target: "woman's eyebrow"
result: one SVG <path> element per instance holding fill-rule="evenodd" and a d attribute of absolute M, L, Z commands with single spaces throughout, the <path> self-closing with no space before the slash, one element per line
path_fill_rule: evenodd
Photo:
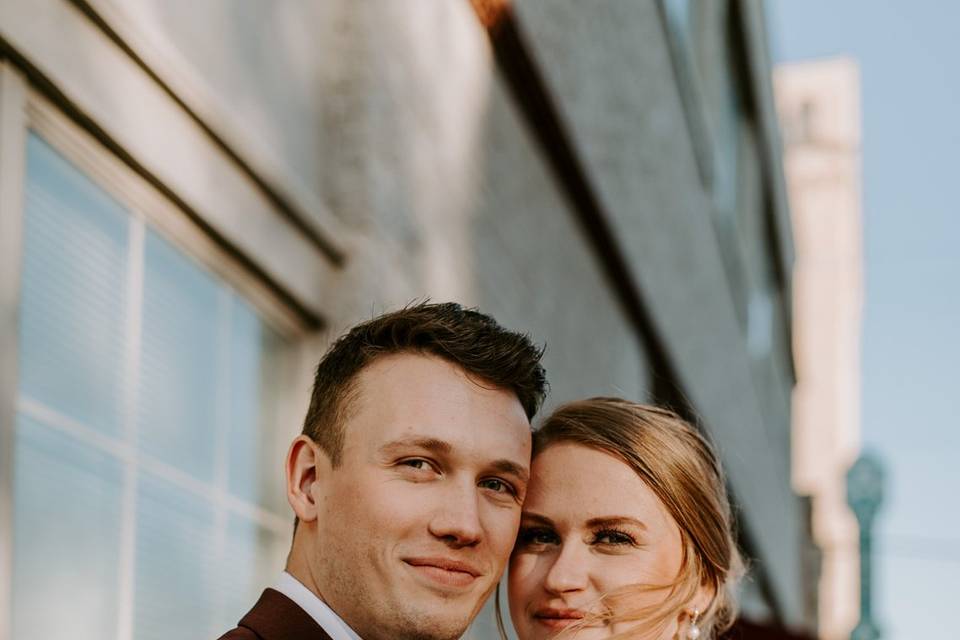
<path fill-rule="evenodd" d="M 549 518 L 545 516 L 532 512 L 527 511 L 523 511 L 521 517 L 522 520 L 531 520 L 539 524 L 553 527 L 552 526 L 554 525 L 553 521 Z"/>
<path fill-rule="evenodd" d="M 586 523 L 587 527 L 593 528 L 628 525 L 632 525 L 645 530 L 648 528 L 642 521 L 628 516 L 606 516 L 589 519 Z"/>

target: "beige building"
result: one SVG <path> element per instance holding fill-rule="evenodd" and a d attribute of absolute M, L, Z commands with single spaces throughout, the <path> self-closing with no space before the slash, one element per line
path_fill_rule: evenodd
<path fill-rule="evenodd" d="M 751 618 L 810 628 L 807 515 L 791 486 L 792 292 L 793 250 L 762 4 L 756 0 L 645 0 L 640 2 L 407 0 L 0 0 L 0 534 L 0 640 L 79 638 L 128 640 L 154 637 L 211 638 L 232 625 L 280 569 L 291 534 L 277 464 L 306 407 L 311 369 L 333 335 L 376 312 L 427 296 L 475 305 L 545 344 L 552 404 L 587 395 L 614 394 L 663 402 L 697 418 L 721 451 L 739 511 L 741 544 L 752 560 L 743 609 Z M 475 638 L 495 638 L 489 611 L 471 632 Z"/>
<path fill-rule="evenodd" d="M 793 485 L 798 493 L 812 497 L 813 536 L 823 556 L 819 586 L 819 634 L 825 640 L 846 640 L 859 617 L 858 529 L 856 519 L 846 503 L 845 474 L 860 452 L 860 347 L 863 282 L 859 76 L 856 61 L 840 58 L 779 66 L 775 72 L 776 98 L 785 136 L 784 159 L 791 207 L 796 258 L 794 273 L 794 354 L 798 376 L 793 399 Z"/>

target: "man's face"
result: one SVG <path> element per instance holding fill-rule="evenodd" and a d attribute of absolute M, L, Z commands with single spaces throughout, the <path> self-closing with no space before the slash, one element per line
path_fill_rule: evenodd
<path fill-rule="evenodd" d="M 383 356 L 358 375 L 358 393 L 348 407 L 341 467 L 330 471 L 313 489 L 319 511 L 311 570 L 326 602 L 366 640 L 383 638 L 452 639 L 461 636 L 499 580 L 516 538 L 528 473 L 531 448 L 530 424 L 514 393 L 482 385 L 454 365 L 439 358 L 413 354 Z"/>

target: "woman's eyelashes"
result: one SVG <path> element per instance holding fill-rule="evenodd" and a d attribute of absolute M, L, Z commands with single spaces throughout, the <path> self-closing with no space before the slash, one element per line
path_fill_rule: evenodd
<path fill-rule="evenodd" d="M 636 537 L 629 531 L 613 528 L 603 528 L 592 532 L 587 535 L 585 541 L 591 546 L 603 549 L 613 549 L 618 550 L 640 546 Z M 517 546 L 521 548 L 540 548 L 552 545 L 561 545 L 563 541 L 557 532 L 549 527 L 537 526 L 521 527 L 518 535 Z"/>
<path fill-rule="evenodd" d="M 613 528 L 604 528 L 593 533 L 592 543 L 597 545 L 616 546 L 637 546 L 636 538 L 632 534 L 627 531 Z"/>
<path fill-rule="evenodd" d="M 558 544 L 560 540 L 556 532 L 547 527 L 537 526 L 521 528 L 518 534 L 517 546 L 522 548 L 537 547 L 543 547 L 549 545 Z"/>

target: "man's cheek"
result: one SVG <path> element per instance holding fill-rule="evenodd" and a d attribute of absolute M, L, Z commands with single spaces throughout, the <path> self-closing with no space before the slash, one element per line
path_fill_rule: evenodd
<path fill-rule="evenodd" d="M 422 518 L 426 527 L 426 506 L 436 502 L 429 487 L 412 483 L 392 480 L 369 486 L 365 492 L 355 494 L 352 498 L 356 507 L 366 512 L 369 518 L 374 519 L 378 529 L 396 529 Z"/>

